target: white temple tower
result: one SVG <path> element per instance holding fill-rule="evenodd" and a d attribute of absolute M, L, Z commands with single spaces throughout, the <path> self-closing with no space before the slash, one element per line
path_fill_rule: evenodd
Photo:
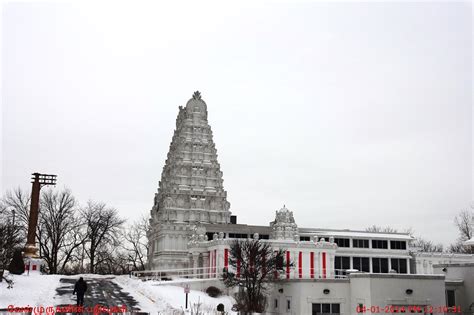
<path fill-rule="evenodd" d="M 183 109 L 180 105 L 174 133 L 159 185 L 151 212 L 150 229 L 148 233 L 149 247 L 149 269 L 164 269 L 187 268 L 189 260 L 187 247 L 188 239 L 191 234 L 193 226 L 200 223 L 229 223 L 231 214 L 229 210 L 230 204 L 227 200 L 227 194 L 223 187 L 222 173 L 217 158 L 217 152 L 212 137 L 212 131 L 207 119 L 207 105 L 201 98 L 200 92 L 196 91 Z"/>

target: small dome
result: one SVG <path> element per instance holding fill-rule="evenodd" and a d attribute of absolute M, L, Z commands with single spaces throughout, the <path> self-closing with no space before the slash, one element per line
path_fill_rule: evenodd
<path fill-rule="evenodd" d="M 198 113 L 196 112 L 206 113 L 207 111 L 207 104 L 203 101 L 201 97 L 201 93 L 199 91 L 195 91 L 193 94 L 192 98 L 187 102 L 186 106 L 186 110 L 190 113 Z"/>

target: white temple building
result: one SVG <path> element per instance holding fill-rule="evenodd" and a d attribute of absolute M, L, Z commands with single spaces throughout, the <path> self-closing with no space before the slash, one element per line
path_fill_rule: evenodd
<path fill-rule="evenodd" d="M 292 212 L 285 206 L 275 212 L 275 216 L 268 226 L 238 224 L 236 215 L 231 215 L 227 194 L 223 186 L 223 174 L 217 159 L 217 153 L 208 119 L 207 105 L 197 91 L 184 107 L 179 107 L 176 127 L 151 211 L 149 242 L 148 270 L 190 269 L 193 276 L 199 278 L 217 278 L 223 269 L 228 267 L 229 244 L 234 239 L 257 238 L 271 243 L 272 247 L 285 250 L 287 260 L 294 262 L 294 267 L 288 266 L 282 276 L 283 281 L 275 285 L 274 290 L 268 298 L 268 311 L 275 314 L 355 314 L 358 307 L 369 306 L 419 306 L 418 313 L 446 313 L 433 307 L 461 307 L 465 314 L 474 314 L 474 255 L 438 253 L 424 253 L 411 246 L 412 236 L 406 233 L 384 233 L 349 230 L 298 227 Z M 474 239 L 470 239 L 465 246 L 474 245 Z M 378 313 L 387 313 L 386 309 L 378 309 Z"/>

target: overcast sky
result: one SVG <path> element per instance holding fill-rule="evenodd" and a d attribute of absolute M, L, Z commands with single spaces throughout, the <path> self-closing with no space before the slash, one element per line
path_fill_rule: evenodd
<path fill-rule="evenodd" d="M 168 5 L 129 4 L 41 4 L 11 3 L 3 6 L 2 27 L 2 192 L 18 186 L 29 189 L 30 175 L 34 171 L 58 174 L 58 188 L 69 187 L 82 204 L 91 199 L 102 201 L 117 208 L 124 217 L 134 219 L 151 209 L 175 125 L 179 105 L 185 105 L 195 90 L 200 90 L 206 103 L 232 212 L 237 215 L 239 223 L 267 225 L 284 203 L 292 211 L 299 226 L 308 227 L 363 229 L 373 224 L 415 229 L 416 234 L 446 244 L 453 242 L 457 236 L 452 217 L 472 203 L 472 6 L 465 2 L 379 2 L 363 3 L 261 2 L 257 4 L 168 1 Z"/>

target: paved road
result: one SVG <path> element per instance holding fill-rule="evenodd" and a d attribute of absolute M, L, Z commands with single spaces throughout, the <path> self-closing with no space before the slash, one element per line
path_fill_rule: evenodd
<path fill-rule="evenodd" d="M 84 298 L 84 307 L 93 307 L 100 304 L 101 305 L 110 308 L 125 305 L 127 308 L 127 312 L 132 312 L 136 314 L 140 314 L 140 309 L 137 307 L 138 303 L 129 293 L 122 291 L 122 288 L 112 281 L 113 277 L 108 278 L 96 278 L 92 279 L 84 278 L 88 285 L 88 289 Z M 72 294 L 74 287 L 74 285 L 77 279 L 62 278 L 60 280 L 61 286 L 56 289 L 58 295 L 65 301 L 67 301 L 69 297 L 70 302 L 57 306 L 66 306 L 71 304 L 76 305 L 76 296 Z"/>

